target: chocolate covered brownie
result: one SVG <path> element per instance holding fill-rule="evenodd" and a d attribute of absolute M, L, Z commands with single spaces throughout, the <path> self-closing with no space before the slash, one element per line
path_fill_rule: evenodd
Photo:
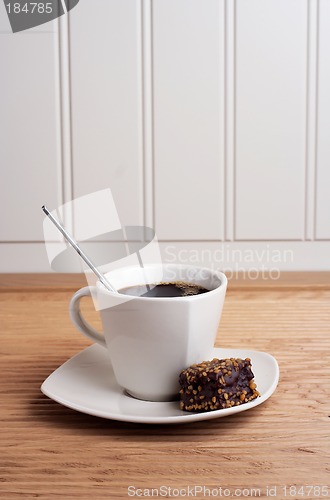
<path fill-rule="evenodd" d="M 205 361 L 199 364 L 195 364 L 182 371 L 179 377 L 179 382 L 181 387 L 180 394 L 180 409 L 188 411 L 209 411 L 233 407 L 251 401 L 259 396 L 251 367 L 251 361 L 248 357 L 244 360 L 239 358 L 217 359 L 215 358 L 211 361 Z"/>

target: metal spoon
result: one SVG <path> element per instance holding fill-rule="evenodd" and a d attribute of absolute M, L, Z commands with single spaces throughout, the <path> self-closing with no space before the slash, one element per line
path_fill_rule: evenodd
<path fill-rule="evenodd" d="M 116 289 L 112 286 L 104 275 L 99 272 L 99 271 L 79 246 L 77 243 L 49 211 L 45 205 L 43 205 L 42 208 L 43 211 L 53 223 L 71 245 L 76 251 L 79 255 L 86 263 L 98 278 L 103 285 L 111 292 L 118 293 Z"/>

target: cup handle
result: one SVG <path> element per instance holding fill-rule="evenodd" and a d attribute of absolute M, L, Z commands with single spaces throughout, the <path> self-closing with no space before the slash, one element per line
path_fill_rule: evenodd
<path fill-rule="evenodd" d="M 96 342 L 106 348 L 106 344 L 104 336 L 98 332 L 90 325 L 86 321 L 82 316 L 80 308 L 80 302 L 83 297 L 88 296 L 92 297 L 92 288 L 96 289 L 96 287 L 84 287 L 76 292 L 73 296 L 70 302 L 69 308 L 70 316 L 71 320 L 80 332 L 84 334 L 87 337 Z"/>

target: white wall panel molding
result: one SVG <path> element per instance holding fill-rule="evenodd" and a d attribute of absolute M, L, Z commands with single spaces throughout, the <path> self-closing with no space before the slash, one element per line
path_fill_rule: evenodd
<path fill-rule="evenodd" d="M 0 56 L 1 60 L 0 127 L 0 272 L 50 272 L 43 239 L 41 206 L 44 202 L 52 209 L 78 196 L 111 187 L 122 224 L 155 226 L 165 260 L 189 258 L 191 264 L 228 267 L 234 263 L 243 269 L 271 264 L 281 270 L 330 270 L 330 0 L 126 0 L 86 0 L 57 20 L 20 33 L 12 34 L 4 5 L 0 0 Z M 65 226 L 73 230 L 73 214 L 65 212 Z"/>
<path fill-rule="evenodd" d="M 0 273 L 47 273 L 52 272 L 46 252 L 45 244 L 42 242 L 26 242 L 14 243 L 0 243 Z"/>
<path fill-rule="evenodd" d="M 225 240 L 232 241 L 235 237 L 235 102 L 236 80 L 236 47 L 236 0 L 226 0 L 225 3 L 225 94 L 225 191 L 224 195 L 225 203 Z"/>
<path fill-rule="evenodd" d="M 56 54 L 58 42 L 57 23 L 53 22 L 29 30 L 12 34 L 4 5 L 1 1 L 0 8 L 0 49 L 1 71 L 0 118 L 0 165 L 1 171 L 0 194 L 1 205 L 0 226 L 0 241 L 43 241 L 41 205 L 45 203 L 56 206 L 61 188 L 58 174 L 61 168 L 60 145 L 60 127 L 58 111 L 58 66 L 56 62 Z"/>
<path fill-rule="evenodd" d="M 306 94 L 307 0 L 249 0 L 237 0 L 236 7 L 236 195 L 236 240 L 268 239 L 273 240 L 300 240 L 305 238 L 306 117 Z"/>
<path fill-rule="evenodd" d="M 279 242 L 252 242 L 248 244 L 240 242 L 171 242 L 160 244 L 163 262 L 177 262 L 237 272 L 251 270 L 249 277 L 254 280 L 256 276 L 255 270 L 258 270 L 260 278 L 263 271 L 272 270 L 276 279 L 279 271 L 329 271 L 330 241 L 298 242 Z M 51 272 L 44 244 L 40 242 L 34 243 L 21 242 L 23 243 L 0 243 L 0 273 L 14 273 Z M 69 272 L 81 272 L 79 260 L 77 256 L 76 267 L 70 267 Z"/>
<path fill-rule="evenodd" d="M 222 270 L 229 270 L 233 273 L 251 270 L 251 279 L 257 279 L 254 270 L 259 271 L 259 277 L 268 270 L 274 271 L 274 277 L 278 277 L 278 273 L 282 271 L 330 271 L 329 261 L 330 247 L 330 242 L 314 242 L 272 241 L 256 242 L 246 242 L 173 242 L 161 243 L 161 250 L 163 261 L 169 263 L 177 263 L 188 264 Z"/>
<path fill-rule="evenodd" d="M 73 200 L 73 177 L 72 164 L 71 141 L 71 99 L 70 76 L 70 64 L 69 23 L 70 15 L 64 15 L 57 19 L 59 35 L 58 54 L 59 80 L 59 93 L 60 99 L 59 106 L 61 130 L 60 132 L 61 144 L 61 170 L 60 174 L 61 180 L 61 190 L 58 197 L 58 206 Z M 73 233 L 73 215 L 69 209 L 69 204 L 63 214 L 63 222 L 69 231 Z"/>
<path fill-rule="evenodd" d="M 63 203 L 63 170 L 62 147 L 63 142 L 62 139 L 62 127 L 61 104 L 61 82 L 60 59 L 60 32 L 58 19 L 53 22 L 56 27 L 58 36 L 53 48 L 53 54 L 55 70 L 55 78 L 54 82 L 55 92 L 55 114 L 57 126 L 57 139 L 56 144 L 57 150 L 56 154 L 58 159 L 57 166 L 57 205 Z M 48 199 L 43 202 L 48 206 Z M 55 207 L 48 207 L 52 209 Z"/>
<path fill-rule="evenodd" d="M 317 115 L 317 100 L 318 50 L 318 0 L 308 0 L 308 26 L 307 49 L 307 101 L 306 106 L 307 110 L 306 123 L 306 181 L 305 220 L 305 240 L 314 240 L 315 220 L 315 183 L 316 169 Z"/>
<path fill-rule="evenodd" d="M 154 152 L 153 109 L 153 52 L 152 47 L 153 39 L 152 35 L 153 31 L 152 26 L 152 0 L 141 0 L 142 18 L 142 81 L 143 103 L 143 152 L 144 174 L 144 224 L 149 227 L 154 227 Z"/>
<path fill-rule="evenodd" d="M 70 13 L 70 48 L 72 130 L 73 186 L 73 194 L 75 198 L 110 186 L 114 197 L 122 224 L 143 224 L 144 214 L 143 190 L 144 186 L 143 163 L 142 68 L 141 2 L 137 0 L 122 1 L 118 0 L 91 0 L 79 3 Z"/>
<path fill-rule="evenodd" d="M 316 239 L 330 239 L 330 132 L 330 98 L 329 94 L 330 84 L 330 2 L 327 0 L 320 0 L 319 5 L 319 45 L 318 102 L 318 111 L 317 128 L 318 132 L 317 143 L 317 169 L 316 192 Z"/>
<path fill-rule="evenodd" d="M 223 153 L 220 149 L 219 137 L 223 118 L 223 110 L 219 110 L 221 100 L 219 96 L 220 88 L 220 60 L 223 55 L 220 41 L 220 13 L 223 9 L 223 0 L 208 0 L 207 4 L 200 0 L 153 0 L 154 103 L 155 220 L 156 231 L 160 239 L 221 239 L 223 235 L 223 203 L 221 186 L 223 185 Z"/>

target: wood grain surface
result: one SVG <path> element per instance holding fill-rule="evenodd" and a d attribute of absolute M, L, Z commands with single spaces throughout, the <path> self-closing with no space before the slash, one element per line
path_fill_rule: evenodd
<path fill-rule="evenodd" d="M 26 291 L 57 291 L 74 291 L 86 285 L 86 279 L 84 274 L 76 273 L 27 273 L 23 274 L 11 273 L 4 273 L 0 275 L 0 292 L 7 291 L 15 291 L 19 292 Z M 251 288 L 255 289 L 284 288 L 304 289 L 312 287 L 315 289 L 330 289 L 330 272 L 293 272 L 281 272 L 276 280 L 268 273 L 264 272 L 264 279 L 246 279 L 245 275 L 239 272 L 235 274 L 228 284 L 228 289 L 242 289 Z"/>
<path fill-rule="evenodd" d="M 1 361 L 0 380 L 1 404 L 0 497 L 6 500 L 11 498 L 72 499 L 102 498 L 113 499 L 128 498 L 128 486 L 148 490 L 150 498 L 153 488 L 184 488 L 188 499 L 188 487 L 201 486 L 217 489 L 220 498 L 220 487 L 234 495 L 237 488 L 244 490 L 237 496 L 267 498 L 275 492 L 277 498 L 323 498 L 315 489 L 308 495 L 284 495 L 283 486 L 327 485 L 330 471 L 329 454 L 330 417 L 329 392 L 330 366 L 330 289 L 308 286 L 281 288 L 229 288 L 216 345 L 224 347 L 239 347 L 267 351 L 276 357 L 280 366 L 280 383 L 274 395 L 261 406 L 235 416 L 178 426 L 158 426 L 123 423 L 85 415 L 66 408 L 50 400 L 40 392 L 40 385 L 47 376 L 70 357 L 90 344 L 71 324 L 68 315 L 68 304 L 73 291 L 60 286 L 52 288 L 24 286 L 24 278 L 16 276 L 16 284 L 21 282 L 21 288 L 0 286 L 1 316 Z M 86 317 L 98 327 L 99 319 L 87 299 L 83 306 Z M 207 490 L 195 498 L 208 498 Z"/>

